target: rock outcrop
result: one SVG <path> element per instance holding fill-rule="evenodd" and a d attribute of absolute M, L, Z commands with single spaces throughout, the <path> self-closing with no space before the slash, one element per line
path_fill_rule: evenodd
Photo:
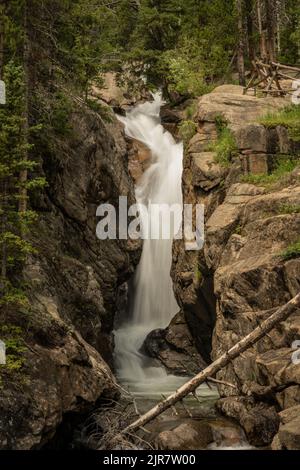
<path fill-rule="evenodd" d="M 300 405 L 290 407 L 283 411 L 279 413 L 280 419 L 280 424 L 278 432 L 274 438 L 272 444 L 272 450 L 300 450 Z"/>
<path fill-rule="evenodd" d="M 244 175 L 271 173 L 282 155 L 297 159 L 298 143 L 293 141 L 284 127 L 266 128 L 256 122 L 262 114 L 280 109 L 288 103 L 283 98 L 270 98 L 262 99 L 243 95 L 240 87 L 223 85 L 210 94 L 199 99 L 197 119 L 198 128 L 185 153 L 183 179 L 184 203 L 205 204 L 205 247 L 200 252 L 186 252 L 182 241 L 174 242 L 172 275 L 177 299 L 192 333 L 198 349 L 206 360 L 215 359 L 241 339 L 278 307 L 286 302 L 300 290 L 300 258 L 284 260 L 280 255 L 288 246 L 299 239 L 300 227 L 300 214 L 295 208 L 300 204 L 299 166 L 272 186 L 254 183 Z M 237 419 L 244 428 L 251 442 L 257 445 L 269 445 L 280 424 L 277 412 L 300 403 L 299 366 L 294 365 L 291 360 L 293 341 L 300 338 L 299 325 L 300 312 L 296 312 L 293 316 L 218 374 L 218 379 L 230 382 L 237 386 L 239 397 L 234 397 L 236 390 L 222 385 L 218 390 L 225 401 L 220 401 L 220 409 L 226 414 Z M 217 162 L 208 146 L 218 135 L 217 121 L 221 115 L 227 122 L 237 142 L 237 152 L 228 165 L 224 166 Z M 265 434 L 261 434 L 257 429 L 265 429 Z"/>
<path fill-rule="evenodd" d="M 142 348 L 146 354 L 151 357 L 159 360 L 169 372 L 179 375 L 192 375 L 197 373 L 201 370 L 206 367 L 206 364 L 200 355 L 196 348 L 191 334 L 182 313 L 180 311 L 174 318 L 167 329 L 161 329 L 152 331 L 147 337 Z"/>
<path fill-rule="evenodd" d="M 72 133 L 61 140 L 55 135 L 43 155 L 43 168 L 48 184 L 43 194 L 31 203 L 40 215 L 31 237 L 37 252 L 30 256 L 24 269 L 23 281 L 26 286 L 31 308 L 15 317 L 14 312 L 6 312 L 5 322 L 21 327 L 23 348 L 20 352 L 23 364 L 19 372 L 13 373 L 3 370 L 0 403 L 0 449 L 26 449 L 39 448 L 55 434 L 57 428 L 67 416 L 88 413 L 98 400 L 118 395 L 113 376 L 107 363 L 111 363 L 113 344 L 111 332 L 117 307 L 118 289 L 132 274 L 139 258 L 140 245 L 124 240 L 98 240 L 96 236 L 96 209 L 100 203 L 112 203 L 117 209 L 119 195 L 127 196 L 129 205 L 134 202 L 133 183 L 128 171 L 128 147 L 124 138 L 122 125 L 116 121 L 106 125 L 97 114 L 86 109 L 80 109 L 72 118 Z"/>

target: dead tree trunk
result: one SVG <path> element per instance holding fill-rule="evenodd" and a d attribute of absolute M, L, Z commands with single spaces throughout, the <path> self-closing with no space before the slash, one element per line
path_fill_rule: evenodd
<path fill-rule="evenodd" d="M 286 304 L 281 307 L 266 320 L 256 328 L 248 335 L 241 340 L 227 352 L 222 355 L 215 361 L 192 379 L 182 386 L 174 393 L 154 407 L 149 411 L 123 430 L 122 433 L 134 432 L 151 421 L 167 409 L 171 407 L 176 403 L 181 400 L 189 394 L 195 392 L 196 389 L 210 377 L 215 375 L 219 371 L 229 364 L 233 360 L 253 345 L 273 329 L 277 325 L 288 318 L 296 309 L 300 307 L 300 292 L 295 297 Z"/>

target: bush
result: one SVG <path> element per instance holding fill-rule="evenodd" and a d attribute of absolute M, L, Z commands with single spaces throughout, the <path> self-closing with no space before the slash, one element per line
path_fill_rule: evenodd
<path fill-rule="evenodd" d="M 287 249 L 281 253 L 281 257 L 285 260 L 287 261 L 288 260 L 300 257 L 300 238 L 298 241 L 290 245 L 289 245 Z"/>
<path fill-rule="evenodd" d="M 280 214 L 291 214 L 300 213 L 300 204 L 283 204 L 279 207 L 278 212 Z"/>
<path fill-rule="evenodd" d="M 190 141 L 195 134 L 197 130 L 197 126 L 195 122 L 190 120 L 186 120 L 181 122 L 178 129 L 179 129 L 179 136 L 183 141 L 186 144 Z"/>
<path fill-rule="evenodd" d="M 268 174 L 256 174 L 258 175 L 252 174 L 242 176 L 241 181 L 252 184 L 266 186 L 270 188 L 275 184 L 282 180 L 296 168 L 299 163 L 299 159 L 287 158 L 281 158 L 272 173 Z"/>
<path fill-rule="evenodd" d="M 291 105 L 284 108 L 277 113 L 269 113 L 259 121 L 266 127 L 272 128 L 280 125 L 289 128 L 289 133 L 291 138 L 297 141 L 300 141 L 300 105 Z"/>
<path fill-rule="evenodd" d="M 215 161 L 223 166 L 228 166 L 230 162 L 231 158 L 237 151 L 237 147 L 234 135 L 228 127 L 223 128 L 218 130 L 218 138 L 216 142 L 209 145 L 208 150 L 216 152 L 216 156 Z"/>

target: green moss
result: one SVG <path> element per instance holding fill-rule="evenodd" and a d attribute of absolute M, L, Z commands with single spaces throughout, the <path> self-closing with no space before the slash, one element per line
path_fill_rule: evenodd
<path fill-rule="evenodd" d="M 243 227 L 240 225 L 239 225 L 235 228 L 234 233 L 234 234 L 241 235 L 242 235 L 243 231 Z"/>
<path fill-rule="evenodd" d="M 271 188 L 275 184 L 282 180 L 296 168 L 299 163 L 299 159 L 287 158 L 280 158 L 275 168 L 272 173 L 268 174 L 253 174 L 245 175 L 241 177 L 241 181 L 247 183 L 264 186 Z"/>
<path fill-rule="evenodd" d="M 190 120 L 185 120 L 180 123 L 179 128 L 179 136 L 183 141 L 186 144 L 190 141 L 197 131 L 197 125 L 194 121 Z"/>
<path fill-rule="evenodd" d="M 280 256 L 285 260 L 288 260 L 300 257 L 300 239 L 294 243 L 290 244 L 286 250 L 282 252 Z"/>
<path fill-rule="evenodd" d="M 277 113 L 269 113 L 264 117 L 260 119 L 260 123 L 267 127 L 272 128 L 280 125 L 288 128 L 289 130 L 290 137 L 295 140 L 300 141 L 300 105 L 291 105 L 284 108 Z"/>
<path fill-rule="evenodd" d="M 199 268 L 196 268 L 195 271 L 195 276 L 196 280 L 199 285 L 202 283 L 203 279 L 203 275 Z"/>

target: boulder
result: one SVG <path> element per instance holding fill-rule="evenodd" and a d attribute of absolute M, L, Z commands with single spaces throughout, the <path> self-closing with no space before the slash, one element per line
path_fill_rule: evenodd
<path fill-rule="evenodd" d="M 220 399 L 217 403 L 217 409 L 229 417 L 237 420 L 244 430 L 247 438 L 250 444 L 256 446 L 262 446 L 269 445 L 272 441 L 279 428 L 279 417 L 274 407 L 271 407 L 263 403 L 257 405 L 253 399 L 244 397 L 230 397 Z"/>
<path fill-rule="evenodd" d="M 191 153 L 191 170 L 193 175 L 192 180 L 193 186 L 202 188 L 206 191 L 208 191 L 215 187 L 219 185 L 226 172 L 215 160 L 216 154 L 213 152 L 204 152 L 200 153 Z"/>
<path fill-rule="evenodd" d="M 276 97 L 259 98 L 254 96 L 244 95 L 242 87 L 233 85 L 223 85 L 214 89 L 213 92 L 203 96 L 199 99 L 198 106 L 198 122 L 214 122 L 216 117 L 221 115 L 229 124 L 232 129 L 238 129 L 243 125 L 250 124 L 258 120 L 258 118 L 268 113 L 276 112 L 277 110 L 286 106 L 290 103 L 288 98 Z"/>
<path fill-rule="evenodd" d="M 205 422 L 199 421 L 194 421 L 183 423 L 169 431 L 164 431 L 159 434 L 156 440 L 156 445 L 159 450 L 197 450 L 206 449 L 209 444 L 214 440 L 211 427 Z"/>
<path fill-rule="evenodd" d="M 197 350 L 186 322 L 181 312 L 174 317 L 174 318 L 166 330 L 154 330 L 148 335 L 143 345 L 143 352 L 144 352 L 151 357 L 159 360 L 166 368 L 170 373 L 181 375 L 190 375 L 198 373 L 201 370 L 206 367 L 206 364 Z"/>
<path fill-rule="evenodd" d="M 279 428 L 278 433 L 274 438 L 272 445 L 272 450 L 300 450 L 300 405 L 298 405 L 287 409 L 280 413 L 280 417 L 281 423 Z"/>

